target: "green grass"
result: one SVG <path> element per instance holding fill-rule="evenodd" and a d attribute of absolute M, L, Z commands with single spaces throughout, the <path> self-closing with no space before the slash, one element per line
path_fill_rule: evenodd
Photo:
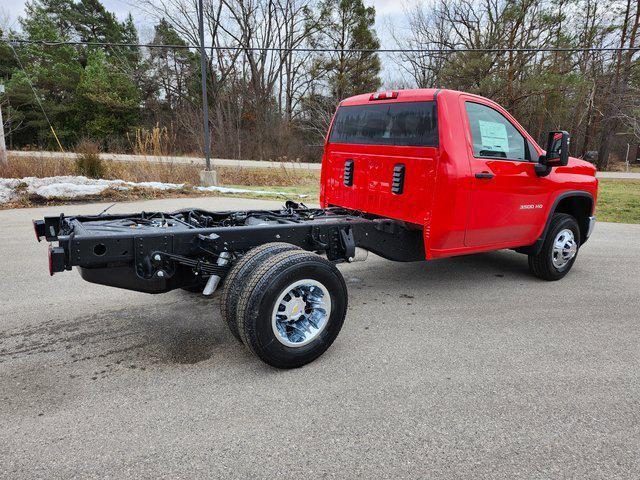
<path fill-rule="evenodd" d="M 307 195 L 303 201 L 308 201 L 317 202 L 319 195 L 319 184 L 298 186 L 260 186 L 250 185 L 252 186 L 244 185 L 226 185 L 220 185 L 223 187 L 237 188 L 251 190 L 259 190 L 283 192 L 292 195 L 292 200 L 299 195 Z"/>
<path fill-rule="evenodd" d="M 640 223 L 640 180 L 599 179 L 599 192 L 597 210 L 598 221 L 625 223 Z"/>

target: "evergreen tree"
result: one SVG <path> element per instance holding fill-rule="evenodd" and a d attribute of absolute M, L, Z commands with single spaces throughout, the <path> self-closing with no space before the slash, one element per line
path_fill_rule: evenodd
<path fill-rule="evenodd" d="M 97 49 L 89 52 L 87 65 L 83 72 L 77 89 L 78 101 L 78 116 L 82 121 L 82 131 L 87 136 L 98 139 L 106 139 L 115 135 L 124 135 L 131 125 L 135 125 L 137 121 L 140 101 L 138 89 L 129 76 L 114 69 L 101 49 Z"/>
<path fill-rule="evenodd" d="M 94 42 L 123 42 L 126 36 L 125 25 L 119 23 L 117 19 L 113 13 L 107 11 L 99 0 L 81 0 L 76 3 L 72 3 L 72 8 L 68 15 L 71 21 L 71 25 L 81 41 Z"/>
<path fill-rule="evenodd" d="M 122 43 L 137 44 L 139 40 L 137 28 L 135 26 L 133 17 L 130 12 L 121 26 L 122 30 Z M 141 53 L 139 47 L 122 47 L 126 54 L 128 60 L 132 67 L 138 65 L 141 61 Z"/>
<path fill-rule="evenodd" d="M 373 28 L 375 23 L 375 7 L 365 7 L 362 0 L 323 0 L 320 4 L 321 17 L 324 26 L 314 44 L 319 47 L 324 48 L 343 50 L 353 49 L 370 51 L 350 52 L 342 51 L 327 54 L 318 61 L 315 67 L 318 73 L 326 74 L 332 96 L 339 100 L 358 93 L 373 91 L 379 88 L 381 83 L 379 76 L 381 68 L 379 56 L 375 51 L 381 46 Z"/>
<path fill-rule="evenodd" d="M 20 143 L 31 144 L 36 143 L 50 147 L 58 147 L 46 119 L 35 96 L 37 96 L 58 136 L 62 142 L 74 139 L 76 130 L 73 120 L 74 91 L 79 79 L 82 68 L 77 59 L 77 52 L 72 46 L 45 46 L 33 44 L 15 48 L 25 70 L 15 68 L 7 85 L 7 97 L 12 106 L 16 121 L 21 122 L 24 128 L 16 134 L 16 140 Z M 57 18 L 49 13 L 43 5 L 36 2 L 31 2 L 26 5 L 26 16 L 20 20 L 23 33 L 31 40 L 62 41 L 69 39 L 60 32 Z M 33 84 L 36 94 L 32 91 L 29 81 Z"/>
<path fill-rule="evenodd" d="M 0 42 L 0 81 L 10 78 L 11 74 L 18 66 L 14 55 L 10 46 L 4 42 Z M 8 37 L 13 36 L 14 32 L 8 30 L 4 30 L 0 26 L 0 37 Z"/>
<path fill-rule="evenodd" d="M 187 49 L 151 48 L 149 59 L 149 78 L 153 85 L 156 93 L 163 99 L 162 103 L 169 109 L 179 107 L 188 99 L 197 93 L 197 82 L 198 56 Z M 154 27 L 155 33 L 152 44 L 187 46 L 186 42 L 165 19 L 161 19 L 159 23 Z"/>
<path fill-rule="evenodd" d="M 70 148 L 83 136 L 91 136 L 99 140 L 125 132 L 137 122 L 140 100 L 139 87 L 134 80 L 141 77 L 141 55 L 138 47 L 111 47 L 107 52 L 91 47 L 64 45 L 48 46 L 29 44 L 16 49 L 25 71 L 21 70 L 15 61 L 12 66 L 7 84 L 7 99 L 11 103 L 14 121 L 21 124 L 21 130 L 13 135 L 17 144 L 32 144 L 57 149 L 57 143 L 51 131 L 47 117 L 63 145 Z M 22 34 L 30 40 L 62 41 L 73 40 L 137 43 L 137 32 L 131 16 L 121 23 L 97 0 L 32 0 L 26 4 L 24 17 L 20 19 Z M 0 55 L 4 56 L 7 47 L 0 49 Z M 40 102 L 47 116 L 41 111 Z"/>

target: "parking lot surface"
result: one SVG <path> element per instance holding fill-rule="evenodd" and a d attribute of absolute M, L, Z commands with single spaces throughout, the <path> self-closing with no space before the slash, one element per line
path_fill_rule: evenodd
<path fill-rule="evenodd" d="M 340 267 L 349 286 L 350 306 L 345 326 L 331 349 L 317 361 L 301 369 L 280 372 L 262 364 L 233 339 L 220 320 L 217 300 L 179 291 L 153 296 L 85 283 L 75 271 L 48 277 L 46 245 L 36 243 L 30 220 L 47 214 L 100 212 L 106 204 L 0 211 L 0 433 L 0 477 L 5 478 L 408 478 L 638 478 L 640 460 L 640 225 L 599 224 L 566 279 L 550 284 L 529 276 L 526 257 L 507 250 L 434 262 L 399 264 L 371 256 L 368 261 Z M 277 207 L 280 203 L 241 199 L 170 199 L 117 205 L 112 212 L 167 210 L 196 206 L 218 210 Z"/>

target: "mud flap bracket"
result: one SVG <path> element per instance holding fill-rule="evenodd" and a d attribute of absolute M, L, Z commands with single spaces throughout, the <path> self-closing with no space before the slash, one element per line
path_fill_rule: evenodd
<path fill-rule="evenodd" d="M 355 257 L 355 252 L 356 247 L 352 229 L 350 227 L 346 228 L 340 229 L 340 238 L 342 246 L 344 252 L 344 256 L 348 261 L 352 261 Z"/>

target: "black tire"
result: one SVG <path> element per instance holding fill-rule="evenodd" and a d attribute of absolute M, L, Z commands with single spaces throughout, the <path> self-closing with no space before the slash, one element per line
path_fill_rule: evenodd
<path fill-rule="evenodd" d="M 239 299 L 237 313 L 239 330 L 243 342 L 248 349 L 266 363 L 277 368 L 297 368 L 313 361 L 325 352 L 332 344 L 341 330 L 347 310 L 348 296 L 345 281 L 335 265 L 314 253 L 303 251 L 286 251 L 263 261 L 248 279 Z M 288 346 L 277 337 L 271 322 L 276 301 L 291 285 L 300 280 L 310 280 L 320 283 L 327 291 L 331 304 L 330 313 L 323 328 L 308 343 L 301 346 Z"/>
<path fill-rule="evenodd" d="M 570 215 L 562 213 L 556 213 L 552 217 L 543 245 L 540 251 L 537 255 L 529 255 L 528 260 L 531 273 L 539 278 L 549 281 L 555 281 L 564 277 L 571 269 L 576 259 L 581 241 L 579 225 L 574 217 Z M 573 234 L 577 249 L 574 256 L 565 264 L 559 268 L 553 263 L 554 251 L 554 242 L 557 236 L 565 229 L 571 230 Z"/>
<path fill-rule="evenodd" d="M 229 271 L 225 279 L 220 302 L 221 316 L 232 334 L 238 341 L 242 342 L 238 329 L 236 318 L 236 313 L 238 301 L 241 292 L 246 283 L 248 274 L 251 274 L 264 259 L 282 252 L 290 250 L 300 250 L 300 248 L 294 245 L 282 242 L 273 242 L 261 245 L 250 250 L 237 261 Z"/>

